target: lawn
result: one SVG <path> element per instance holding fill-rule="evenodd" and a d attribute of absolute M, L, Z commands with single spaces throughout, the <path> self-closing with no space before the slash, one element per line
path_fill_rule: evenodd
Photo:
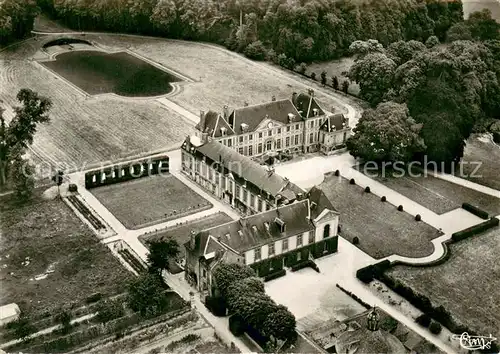
<path fill-rule="evenodd" d="M 22 206 L 15 205 L 10 197 L 0 198 L 1 227 L 0 250 L 0 305 L 16 302 L 31 318 L 39 318 L 53 313 L 62 306 L 78 306 L 83 305 L 87 297 L 99 291 L 105 296 L 117 294 L 125 291 L 128 281 L 133 277 L 95 236 L 73 213 L 60 199 L 50 201 L 42 200 L 38 197 L 32 203 Z"/>
<path fill-rule="evenodd" d="M 413 216 L 405 212 L 399 212 L 394 205 L 380 201 L 380 197 L 370 193 L 365 193 L 363 188 L 356 185 L 350 185 L 348 180 L 342 177 L 330 176 L 320 186 L 333 205 L 340 213 L 341 236 L 350 241 L 357 236 L 359 240 L 358 247 L 376 259 L 395 254 L 408 257 L 422 257 L 430 255 L 435 250 L 431 240 L 439 236 L 440 232 L 426 223 L 415 221 Z"/>
<path fill-rule="evenodd" d="M 210 203 L 179 180 L 174 176 L 169 174 L 147 177 L 125 182 L 91 189 L 92 194 L 128 229 L 137 229 L 193 214 L 197 212 L 211 208 L 212 204 Z"/>
<path fill-rule="evenodd" d="M 14 97 L 20 88 L 27 87 L 51 98 L 54 103 L 51 113 L 52 121 L 49 125 L 41 127 L 35 137 L 33 148 L 42 159 L 75 165 L 79 169 L 83 163 L 90 164 L 143 153 L 148 151 L 178 147 L 186 136 L 194 132 L 194 123 L 153 99 L 136 99 L 112 96 L 96 97 L 87 97 L 35 60 L 48 60 L 48 55 L 40 50 L 43 43 L 63 36 L 51 35 L 37 41 L 33 39 L 2 52 L 0 63 L 0 103 L 10 111 L 18 103 Z M 270 101 L 273 95 L 279 98 L 291 97 L 292 93 L 306 90 L 311 84 L 308 80 L 285 73 L 279 75 L 266 64 L 258 64 L 246 60 L 237 55 L 214 46 L 191 42 L 174 41 L 163 39 L 88 34 L 84 36 L 76 35 L 72 37 L 91 41 L 111 51 L 121 51 L 128 49 L 190 78 L 195 81 L 177 83 L 181 89 L 167 98 L 198 116 L 200 110 L 222 110 L 223 105 L 229 105 L 230 109 L 243 106 L 244 102 L 255 104 Z M 344 111 L 335 97 L 342 97 L 329 91 L 329 97 L 317 89 L 315 95 L 327 110 L 336 105 L 339 111 Z"/>
<path fill-rule="evenodd" d="M 497 259 L 500 252 L 500 226 L 483 233 L 450 246 L 451 258 L 443 264 L 435 267 L 417 268 L 413 267 L 397 266 L 389 270 L 387 274 L 410 287 L 416 292 L 427 296 L 435 307 L 442 305 L 451 313 L 453 317 L 480 335 L 491 335 L 500 339 L 500 298 L 498 294 L 500 287 L 500 264 Z"/>
<path fill-rule="evenodd" d="M 110 53 L 95 51 L 73 51 L 57 55 L 56 60 L 41 63 L 71 82 L 86 92 L 92 95 L 108 93 L 115 93 L 122 96 L 136 96 L 140 97 L 151 96 L 157 96 L 165 94 L 172 90 L 171 82 L 177 82 L 182 80 L 173 75 L 154 66 L 126 52 Z"/>
<path fill-rule="evenodd" d="M 349 71 L 355 60 L 351 57 L 344 57 L 344 58 L 323 62 L 313 63 L 309 65 L 305 73 L 309 76 L 312 72 L 316 72 L 316 80 L 320 80 L 320 76 L 322 71 L 327 71 L 327 81 L 328 85 L 333 84 L 331 80 L 332 76 L 337 76 L 340 86 L 342 82 L 349 79 L 345 74 Z M 355 82 L 351 82 L 348 91 L 352 95 L 358 96 L 360 91 L 359 85 Z"/>
<path fill-rule="evenodd" d="M 476 183 L 481 184 L 500 191 L 500 175 L 499 171 L 500 167 L 500 146 L 494 143 L 489 135 L 473 135 L 468 140 L 465 148 L 462 167 L 463 170 L 468 179 Z M 477 161 L 481 163 L 479 170 L 475 173 L 476 177 L 472 175 L 477 165 Z"/>
<path fill-rule="evenodd" d="M 365 170 L 360 166 L 360 170 L 375 180 L 380 182 L 399 193 L 433 211 L 438 214 L 442 214 L 461 207 L 464 202 L 472 204 L 484 210 L 493 215 L 500 215 L 500 199 L 462 186 L 430 175 L 415 169 L 412 177 L 407 172 L 404 177 L 393 177 L 393 172 L 388 169 L 383 173 L 371 170 Z M 493 167 L 489 167 L 489 172 L 493 173 Z"/>
<path fill-rule="evenodd" d="M 228 215 L 222 212 L 217 212 L 217 213 L 177 226 L 168 229 L 164 231 L 139 237 L 139 240 L 145 244 L 152 241 L 169 238 L 175 240 L 182 247 L 183 244 L 189 241 L 191 230 L 196 232 L 218 226 L 225 223 L 231 222 L 233 220 Z"/>

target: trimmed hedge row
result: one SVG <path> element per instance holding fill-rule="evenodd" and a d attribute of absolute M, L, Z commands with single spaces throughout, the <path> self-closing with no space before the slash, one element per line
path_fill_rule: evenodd
<path fill-rule="evenodd" d="M 489 216 L 489 214 L 485 211 L 468 203 L 463 203 L 462 206 L 463 209 L 483 219 L 487 220 Z"/>
<path fill-rule="evenodd" d="M 356 277 L 360 280 L 365 283 L 369 283 L 373 280 L 380 277 L 383 273 L 383 272 L 391 267 L 391 263 L 388 259 L 383 261 L 379 262 L 360 269 L 356 271 Z"/>
<path fill-rule="evenodd" d="M 264 277 L 264 282 L 267 282 L 276 279 L 285 275 L 286 275 L 286 271 L 285 269 L 281 269 L 275 272 L 271 273 Z"/>
<path fill-rule="evenodd" d="M 216 316 L 221 317 L 226 316 L 227 312 L 227 306 L 225 300 L 221 297 L 216 297 L 206 296 L 205 299 L 205 305 L 209 311 L 215 315 Z"/>
<path fill-rule="evenodd" d="M 343 292 L 352 298 L 357 302 L 367 309 L 371 309 L 369 308 L 373 307 L 362 300 L 357 296 L 351 292 L 345 289 L 338 284 L 336 284 L 336 287 L 340 289 Z"/>
<path fill-rule="evenodd" d="M 292 266 L 291 269 L 294 272 L 307 267 L 310 267 L 319 273 L 320 272 L 319 269 L 314 261 L 310 260 L 307 260 L 300 262 Z"/>
<path fill-rule="evenodd" d="M 477 234 L 485 231 L 491 228 L 499 225 L 499 219 L 495 218 L 491 218 L 491 219 L 463 230 L 456 232 L 452 234 L 452 238 L 453 242 L 456 242 L 467 238 Z"/>

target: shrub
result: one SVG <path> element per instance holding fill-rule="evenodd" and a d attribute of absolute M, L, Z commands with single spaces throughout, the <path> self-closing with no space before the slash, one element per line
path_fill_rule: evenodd
<path fill-rule="evenodd" d="M 381 199 L 382 202 L 386 202 L 386 196 L 382 196 Z"/>
<path fill-rule="evenodd" d="M 78 188 L 76 184 L 69 184 L 69 189 L 68 187 L 69 192 L 72 192 L 73 193 L 78 191 Z"/>
<path fill-rule="evenodd" d="M 436 46 L 440 44 L 439 39 L 435 36 L 431 36 L 426 40 L 425 44 L 427 48 L 431 48 Z"/>
<path fill-rule="evenodd" d="M 355 245 L 359 244 L 359 239 L 357 236 L 353 238 L 352 243 Z"/>
<path fill-rule="evenodd" d="M 356 184 L 355 183 L 355 182 L 354 178 L 351 178 L 349 183 L 352 185 Z"/>
<path fill-rule="evenodd" d="M 491 228 L 499 225 L 499 219 L 495 218 L 491 218 L 491 219 L 463 230 L 456 232 L 452 234 L 452 238 L 453 242 L 461 241 L 462 240 L 477 234 L 485 231 Z"/>
<path fill-rule="evenodd" d="M 314 72 L 312 72 L 310 76 L 310 77 L 312 80 L 316 80 L 316 73 Z"/>
<path fill-rule="evenodd" d="M 266 49 L 262 43 L 262 42 L 258 40 L 254 42 L 253 42 L 246 47 L 243 52 L 245 56 L 252 59 L 259 60 L 264 60 L 266 56 Z"/>
<path fill-rule="evenodd" d="M 263 278 L 265 282 L 273 280 L 285 275 L 286 274 L 286 270 L 285 269 L 281 269 L 279 270 L 269 274 Z"/>
<path fill-rule="evenodd" d="M 287 57 L 284 53 L 278 55 L 277 60 L 278 65 L 282 67 L 287 67 L 289 62 Z"/>
<path fill-rule="evenodd" d="M 104 323 L 108 322 L 111 320 L 124 316 L 124 310 L 123 303 L 119 300 L 109 300 L 105 301 L 101 301 L 97 306 L 98 313 L 96 318 L 99 322 Z"/>
<path fill-rule="evenodd" d="M 366 186 L 364 191 L 367 193 L 371 193 L 369 192 L 371 191 L 369 186 Z"/>
<path fill-rule="evenodd" d="M 420 325 L 427 328 L 430 324 L 431 323 L 431 319 L 428 315 L 424 313 L 416 318 L 415 321 Z"/>
<path fill-rule="evenodd" d="M 442 328 L 441 324 L 438 322 L 432 321 L 429 327 L 430 332 L 437 335 L 438 334 L 441 332 Z"/>
<path fill-rule="evenodd" d="M 375 278 L 379 278 L 383 275 L 384 271 L 391 267 L 391 263 L 388 259 L 360 269 L 356 272 L 356 277 L 360 280 L 365 283 L 369 283 Z"/>
<path fill-rule="evenodd" d="M 215 315 L 216 316 L 221 317 L 226 316 L 226 303 L 224 299 L 220 297 L 214 297 L 206 296 L 205 299 L 205 305 L 209 311 Z"/>
<path fill-rule="evenodd" d="M 401 205 L 399 205 L 397 209 L 399 211 L 403 211 L 403 206 Z"/>
<path fill-rule="evenodd" d="M 238 336 L 242 335 L 245 331 L 246 326 L 242 318 L 237 314 L 236 314 L 229 317 L 229 328 L 232 334 L 238 337 Z"/>
<path fill-rule="evenodd" d="M 335 171 L 335 176 L 339 176 L 340 175 L 340 171 L 338 170 Z"/>
<path fill-rule="evenodd" d="M 471 213 L 481 218 L 486 220 L 489 216 L 487 212 L 468 203 L 463 203 L 462 206 L 462 208 Z"/>
<path fill-rule="evenodd" d="M 422 215 L 418 214 L 415 216 L 415 220 L 417 221 L 421 221 L 421 216 Z"/>
<path fill-rule="evenodd" d="M 307 260 L 300 262 L 292 266 L 291 269 L 293 272 L 297 271 L 306 267 L 310 267 L 318 272 L 319 272 L 319 268 L 317 266 L 314 261 L 310 260 Z"/>
<path fill-rule="evenodd" d="M 305 75 L 307 68 L 307 67 L 306 63 L 302 62 L 298 65 L 297 70 L 297 72 L 301 74 L 301 75 Z"/>

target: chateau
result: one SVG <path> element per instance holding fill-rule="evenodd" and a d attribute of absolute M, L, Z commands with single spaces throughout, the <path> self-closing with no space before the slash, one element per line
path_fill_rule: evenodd
<path fill-rule="evenodd" d="M 345 142 L 351 133 L 348 119 L 341 113 L 328 112 L 321 107 L 314 96 L 314 92 L 311 88 L 307 93 L 293 93 L 291 99 L 284 99 L 278 100 L 273 96 L 271 102 L 255 105 L 246 105 L 230 112 L 228 107 L 224 106 L 222 114 L 212 111 L 206 112 L 200 112 L 200 121 L 196 126 L 196 136 L 201 139 L 204 134 L 210 138 L 236 151 L 242 155 L 252 157 L 259 157 L 263 155 L 275 155 L 281 153 L 315 152 L 320 151 L 325 154 L 329 154 L 340 148 L 344 147 Z"/>
<path fill-rule="evenodd" d="M 321 201 L 326 200 L 318 195 L 307 195 L 291 204 L 268 211 L 250 216 L 202 231 L 191 233 L 190 241 L 185 243 L 186 261 L 185 275 L 205 295 L 212 294 L 212 272 L 220 262 L 245 264 L 253 267 L 258 276 L 263 277 L 305 260 L 336 252 L 338 247 L 338 227 L 339 215 L 331 205 L 322 205 Z"/>

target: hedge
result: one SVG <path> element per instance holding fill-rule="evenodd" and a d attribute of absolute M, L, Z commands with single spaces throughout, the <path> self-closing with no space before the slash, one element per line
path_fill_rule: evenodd
<path fill-rule="evenodd" d="M 462 208 L 471 213 L 483 219 L 487 220 L 489 216 L 489 214 L 485 211 L 468 203 L 463 203 L 462 206 Z"/>
<path fill-rule="evenodd" d="M 245 331 L 246 327 L 246 325 L 243 319 L 240 315 L 236 314 L 235 314 L 229 317 L 229 328 L 232 334 L 237 337 L 243 335 Z"/>
<path fill-rule="evenodd" d="M 431 319 L 428 315 L 424 313 L 416 318 L 415 321 L 420 325 L 427 328 L 430 324 L 431 323 Z"/>
<path fill-rule="evenodd" d="M 264 277 L 264 282 L 267 282 L 276 279 L 285 275 L 286 275 L 286 271 L 285 269 L 281 269 L 268 275 Z"/>
<path fill-rule="evenodd" d="M 356 273 L 356 277 L 360 280 L 365 283 L 370 283 L 373 279 L 377 278 L 382 275 L 384 271 L 391 267 L 391 263 L 388 259 L 383 261 L 379 262 L 360 269 Z"/>
<path fill-rule="evenodd" d="M 310 260 L 306 260 L 301 262 L 300 262 L 292 266 L 291 269 L 294 272 L 307 267 L 310 267 L 316 271 L 319 272 L 319 268 L 317 266 L 314 261 Z"/>
<path fill-rule="evenodd" d="M 452 238 L 453 242 L 455 242 L 460 241 L 477 234 L 485 231 L 491 228 L 499 225 L 499 219 L 495 218 L 491 218 L 491 219 L 463 230 L 456 232 L 452 234 Z"/>
<path fill-rule="evenodd" d="M 206 296 L 205 299 L 205 305 L 209 311 L 215 315 L 216 316 L 221 317 L 226 316 L 227 310 L 227 308 L 225 300 L 221 297 L 216 297 Z"/>

